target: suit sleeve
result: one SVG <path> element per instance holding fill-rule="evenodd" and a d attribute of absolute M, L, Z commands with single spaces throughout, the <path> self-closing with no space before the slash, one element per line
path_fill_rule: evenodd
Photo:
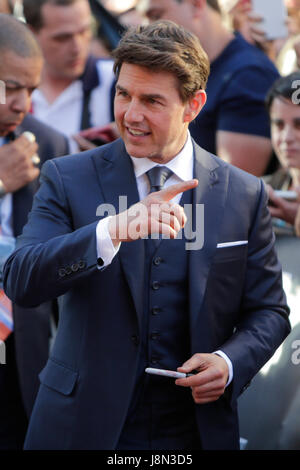
<path fill-rule="evenodd" d="M 286 304 L 286 300 L 282 285 L 282 272 L 274 246 L 275 238 L 272 228 L 270 214 L 267 208 L 267 197 L 263 182 L 261 182 L 261 189 L 256 212 L 249 235 L 247 269 L 242 302 L 240 310 L 241 314 L 233 335 L 220 349 L 229 357 L 233 365 L 232 400 L 236 399 L 247 386 L 253 377 L 272 356 L 288 334 L 290 330 L 290 325 L 288 319 L 289 310 Z"/>
<path fill-rule="evenodd" d="M 44 163 L 41 174 L 41 186 L 35 197 L 31 213 L 22 234 L 17 240 L 16 250 L 7 261 L 4 270 L 4 288 L 7 295 L 12 301 L 24 307 L 33 307 L 45 301 L 58 297 L 66 292 L 81 280 L 89 276 L 91 272 L 97 271 L 96 229 L 97 221 L 74 231 L 72 224 L 72 217 L 64 190 L 63 184 L 54 159 Z"/>

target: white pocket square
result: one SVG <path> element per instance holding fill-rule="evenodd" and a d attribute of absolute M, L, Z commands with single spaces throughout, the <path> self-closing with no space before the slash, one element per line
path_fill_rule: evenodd
<path fill-rule="evenodd" d="M 224 248 L 237 246 L 244 245 L 248 244 L 248 240 L 241 240 L 243 241 L 239 241 L 229 242 L 221 243 L 217 244 L 217 248 Z"/>

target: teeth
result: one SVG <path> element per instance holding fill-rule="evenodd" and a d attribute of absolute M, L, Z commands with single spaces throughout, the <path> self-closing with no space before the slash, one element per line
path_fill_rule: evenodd
<path fill-rule="evenodd" d="M 137 136 L 145 135 L 145 133 L 141 131 L 137 131 L 135 130 L 129 129 L 130 133 Z"/>

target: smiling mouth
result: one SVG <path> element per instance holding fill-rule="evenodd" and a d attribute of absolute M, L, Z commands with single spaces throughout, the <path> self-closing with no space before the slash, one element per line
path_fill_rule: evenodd
<path fill-rule="evenodd" d="M 127 127 L 126 126 L 127 131 L 131 136 L 136 137 L 142 137 L 150 135 L 150 132 L 143 131 L 141 130 L 134 129 Z"/>

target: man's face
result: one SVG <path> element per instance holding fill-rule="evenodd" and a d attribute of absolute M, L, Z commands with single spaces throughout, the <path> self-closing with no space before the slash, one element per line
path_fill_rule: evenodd
<path fill-rule="evenodd" d="M 281 164 L 285 168 L 300 168 L 300 106 L 295 104 L 288 100 L 283 98 L 275 98 L 272 104 L 270 112 L 271 122 L 271 135 L 273 148 Z"/>
<path fill-rule="evenodd" d="M 48 73 L 54 78 L 59 78 L 72 80 L 76 79 L 83 73 L 89 51 L 91 36 L 91 14 L 89 5 L 86 0 L 79 0 L 73 4 L 66 6 L 61 6 L 49 4 L 45 4 L 42 8 L 43 25 L 40 30 L 34 31 L 42 49 L 45 61 L 45 66 Z"/>
<path fill-rule="evenodd" d="M 0 80 L 5 84 L 5 104 L 0 104 L 0 136 L 5 136 L 14 130 L 23 120 L 30 108 L 31 104 L 31 95 L 34 89 L 39 85 L 41 72 L 43 63 L 40 57 L 27 58 L 21 57 L 11 51 L 1 52 L 0 65 Z"/>
<path fill-rule="evenodd" d="M 175 0 L 148 0 L 146 4 L 145 13 L 148 19 L 152 22 L 158 20 L 169 20 L 174 22 L 182 26 L 188 30 L 193 31 L 194 14 L 193 3 L 191 0 L 183 0 L 182 2 L 178 2 Z"/>
<path fill-rule="evenodd" d="M 190 111 L 194 104 L 192 99 L 184 105 L 178 92 L 177 81 L 174 75 L 168 72 L 154 72 L 146 68 L 125 63 L 122 66 L 116 87 L 115 106 L 115 119 L 124 142 L 128 153 L 132 156 L 140 158 L 147 157 L 158 163 L 166 163 L 179 153 L 186 141 L 188 124 L 191 119 Z"/>

